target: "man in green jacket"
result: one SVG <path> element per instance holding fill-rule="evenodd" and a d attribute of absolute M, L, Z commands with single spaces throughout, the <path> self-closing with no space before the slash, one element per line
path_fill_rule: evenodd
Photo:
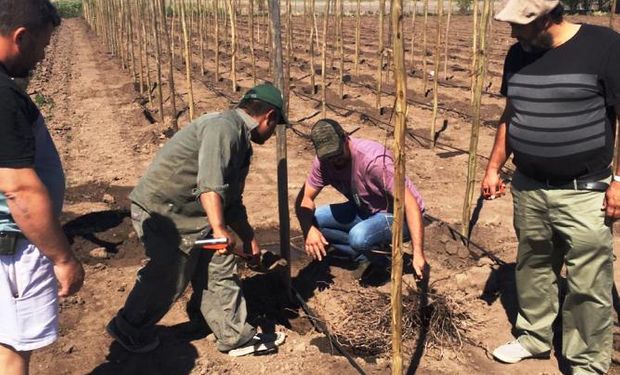
<path fill-rule="evenodd" d="M 235 356 L 281 344 L 284 335 L 256 334 L 256 329 L 247 323 L 247 310 L 237 274 L 235 257 L 232 253 L 236 245 L 232 229 L 243 242 L 243 252 L 257 255 L 261 253 L 242 201 L 242 196 L 252 154 L 252 142 L 262 144 L 271 137 L 277 124 L 287 122 L 282 112 L 283 103 L 281 92 L 272 85 L 262 84 L 248 91 L 236 108 L 223 112 L 203 115 L 179 131 L 162 149 L 130 195 L 132 203 L 131 212 L 134 228 L 144 244 L 149 261 L 138 273 L 136 283 L 124 306 L 107 326 L 108 333 L 128 351 L 138 353 L 149 352 L 158 346 L 159 340 L 154 331 L 155 325 L 167 312 L 184 291 L 190 281 L 194 292 L 187 305 L 187 312 L 192 326 L 210 328 L 216 336 L 219 350 Z M 206 235 L 228 239 L 228 247 L 215 252 L 194 247 L 195 240 Z"/>

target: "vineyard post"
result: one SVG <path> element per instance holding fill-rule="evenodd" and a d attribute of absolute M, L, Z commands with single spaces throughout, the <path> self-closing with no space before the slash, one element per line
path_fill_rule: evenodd
<path fill-rule="evenodd" d="M 215 7 L 214 12 L 215 34 L 215 73 L 214 71 L 215 77 L 215 82 L 219 82 L 220 78 L 219 72 L 220 48 L 219 13 L 219 0 L 214 0 Z"/>
<path fill-rule="evenodd" d="M 323 34 L 322 57 L 322 67 L 321 71 L 322 77 L 322 112 L 323 118 L 326 118 L 326 93 L 327 85 L 326 76 L 327 54 L 326 56 L 327 48 L 327 33 L 328 29 L 329 17 L 330 4 L 331 0 L 325 0 L 325 5 L 323 25 Z"/>
<path fill-rule="evenodd" d="M 289 301 L 292 301 L 291 271 L 290 246 L 290 222 L 288 200 L 288 183 L 287 160 L 286 124 L 278 124 L 276 132 L 277 142 L 277 163 L 278 185 L 278 198 L 280 233 L 280 243 L 281 255 L 287 262 L 286 272 L 284 276 L 284 281 L 286 293 Z M 273 67 L 275 85 L 283 92 L 288 84 L 284 79 L 281 32 L 280 11 L 280 0 L 269 0 L 269 5 L 271 20 L 271 26 L 273 59 L 272 63 Z M 285 114 L 288 110 L 288 102 L 285 101 L 283 111 Z"/>
<path fill-rule="evenodd" d="M 434 61 L 433 66 L 434 70 L 433 79 L 433 107 L 430 134 L 430 148 L 434 150 L 435 142 L 435 133 L 438 110 L 438 94 L 439 84 L 438 86 L 440 66 L 441 40 L 443 9 L 443 0 L 437 0 L 436 21 L 436 39 L 434 55 Z"/>
<path fill-rule="evenodd" d="M 471 213 L 472 202 L 475 189 L 475 182 L 477 162 L 477 152 L 480 123 L 480 110 L 482 93 L 486 70 L 487 53 L 487 34 L 489 22 L 493 11 L 491 4 L 491 0 L 484 0 L 482 13 L 479 25 L 479 30 L 478 34 L 479 38 L 474 78 L 474 92 L 472 104 L 472 124 L 469 151 L 467 181 L 465 199 L 463 207 L 462 224 L 461 232 L 465 236 L 469 236 L 469 224 Z"/>
<path fill-rule="evenodd" d="M 232 92 L 238 92 L 236 69 L 237 49 L 236 10 L 234 0 L 226 0 L 226 4 L 229 15 L 230 29 L 230 37 L 231 59 L 231 70 Z"/>
<path fill-rule="evenodd" d="M 361 0 L 357 0 L 356 17 L 355 41 L 355 51 L 354 64 L 355 76 L 357 77 L 359 73 L 359 58 L 360 52 L 361 30 Z"/>
<path fill-rule="evenodd" d="M 289 88 L 291 75 L 291 65 L 293 42 L 293 34 L 292 13 L 291 0 L 286 0 L 287 16 L 286 20 L 287 24 L 286 31 L 287 31 L 286 38 L 286 51 L 287 55 L 286 60 L 285 91 L 283 91 L 284 96 L 287 103 L 289 102 L 290 94 Z M 288 117 L 288 109 L 286 114 Z"/>
<path fill-rule="evenodd" d="M 610 6 L 609 26 L 613 31 L 614 28 L 614 15 L 616 11 L 617 5 L 617 0 L 612 0 Z"/>
<path fill-rule="evenodd" d="M 168 81 L 169 92 L 171 103 L 171 125 L 174 132 L 178 131 L 176 103 L 176 96 L 174 78 L 174 65 L 173 67 L 174 56 L 173 45 L 169 29 L 167 25 L 166 0 L 159 0 L 160 10 L 163 24 L 165 43 L 169 60 Z M 174 22 L 173 18 L 172 22 Z"/>
<path fill-rule="evenodd" d="M 410 62 L 410 68 L 413 70 L 415 67 L 415 49 L 414 51 L 415 45 L 415 36 L 416 24 L 416 20 L 418 5 L 418 0 L 412 0 L 414 1 L 414 5 L 412 17 L 412 22 L 411 41 Z"/>
<path fill-rule="evenodd" d="M 424 11 L 423 34 L 423 45 L 422 49 L 423 65 L 422 77 L 423 83 L 423 95 L 427 96 L 426 95 L 427 89 L 427 67 L 428 63 L 427 59 L 428 37 L 427 35 L 428 21 L 429 0 L 424 0 Z"/>
<path fill-rule="evenodd" d="M 337 35 L 339 54 L 339 98 L 343 99 L 344 97 L 344 41 L 343 20 L 344 4 L 344 0 L 337 0 L 337 4 L 338 4 L 336 12 L 337 12 Z"/>
<path fill-rule="evenodd" d="M 407 115 L 407 79 L 405 67 L 402 14 L 402 0 L 391 0 L 392 45 L 394 56 L 394 77 L 396 88 L 396 103 L 395 107 L 396 121 L 394 132 L 394 185 L 393 189 L 394 205 L 394 217 L 392 239 L 391 302 L 392 363 L 391 370 L 392 375 L 403 375 L 402 346 L 402 285 L 403 257 L 402 253 L 403 243 L 404 206 L 405 184 L 405 138 Z"/>
<path fill-rule="evenodd" d="M 252 70 L 253 84 L 256 85 L 257 80 L 256 65 L 256 61 L 254 41 L 254 32 L 255 28 L 254 21 L 254 0 L 249 0 L 249 25 L 250 33 L 249 31 L 250 43 L 250 50 L 252 65 Z"/>
<path fill-rule="evenodd" d="M 381 98 L 383 73 L 383 64 L 384 42 L 384 24 L 385 4 L 385 0 L 379 0 L 379 26 L 378 24 L 379 31 L 379 39 L 377 53 L 377 70 L 376 101 L 376 108 L 379 113 L 382 114 L 381 105 Z"/>
<path fill-rule="evenodd" d="M 444 79 L 448 81 L 448 72 L 447 67 L 448 63 L 449 43 L 450 40 L 449 37 L 451 21 L 452 12 L 453 0 L 448 0 L 448 13 L 446 23 L 445 39 L 444 60 Z"/>
<path fill-rule="evenodd" d="M 162 73 L 161 68 L 162 64 L 160 38 L 158 18 L 159 13 L 155 3 L 158 0 L 149 0 L 150 7 L 153 18 L 152 26 L 155 43 L 156 54 L 157 84 L 158 102 L 159 104 L 160 118 L 163 123 L 164 120 L 163 100 L 162 79 Z"/>
<path fill-rule="evenodd" d="M 189 118 L 191 122 L 194 118 L 194 103 L 193 96 L 192 79 L 191 75 L 192 71 L 191 54 L 189 47 L 189 38 L 187 21 L 186 6 L 186 0 L 181 0 L 181 20 L 183 32 L 184 45 L 186 69 L 186 77 L 188 89 L 189 103 Z"/>
<path fill-rule="evenodd" d="M 318 39 L 318 36 L 312 24 L 316 24 L 315 4 L 315 0 L 310 0 L 311 23 L 310 28 L 311 28 L 310 33 L 310 47 L 309 51 L 310 55 L 310 67 L 311 71 L 310 74 L 311 92 L 314 96 L 317 92 L 317 86 L 315 82 L 315 77 L 316 73 L 315 68 L 315 49 L 314 38 Z"/>

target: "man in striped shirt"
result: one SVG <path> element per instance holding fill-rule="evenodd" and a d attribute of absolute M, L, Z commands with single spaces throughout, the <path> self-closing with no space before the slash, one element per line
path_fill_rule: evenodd
<path fill-rule="evenodd" d="M 612 30 L 592 25 L 570 23 L 563 19 L 563 9 L 558 0 L 508 0 L 496 16 L 497 20 L 511 23 L 512 36 L 519 41 L 510 48 L 506 58 L 501 92 L 507 98 L 505 110 L 501 118 L 491 156 L 481 188 L 484 198 L 491 199 L 502 195 L 503 185 L 499 172 L 512 153 L 516 169 L 512 183 L 514 210 L 514 224 L 519 243 L 516 268 L 516 283 L 519 307 L 516 323 L 517 339 L 499 347 L 493 353 L 495 358 L 506 363 L 515 363 L 527 358 L 549 356 L 553 338 L 552 324 L 556 318 L 560 307 L 559 295 L 560 271 L 565 266 L 567 280 L 566 294 L 562 307 L 562 352 L 572 367 L 573 374 L 602 374 L 609 369 L 612 347 L 612 314 L 613 258 L 611 222 L 620 215 L 620 168 L 612 178 L 611 164 L 614 148 L 614 133 L 620 105 L 620 36 Z"/>

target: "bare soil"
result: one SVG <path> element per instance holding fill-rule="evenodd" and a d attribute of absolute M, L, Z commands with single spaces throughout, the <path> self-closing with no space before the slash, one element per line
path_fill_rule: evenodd
<path fill-rule="evenodd" d="M 281 284 L 276 277 L 243 272 L 252 322 L 287 332 L 287 341 L 276 354 L 234 359 L 218 352 L 209 338 L 184 335 L 186 293 L 158 325 L 163 344 L 152 353 L 137 355 L 127 353 L 105 333 L 104 326 L 124 302 L 145 254 L 130 226 L 127 196 L 159 148 L 166 142 L 169 122 L 150 122 L 158 118 L 157 107 L 140 96 L 130 74 L 81 19 L 66 20 L 55 35 L 46 57 L 28 90 L 41 106 L 65 164 L 68 187 L 63 223 L 79 257 L 86 263 L 86 285 L 77 295 L 61 301 L 61 336 L 57 343 L 33 355 L 32 374 L 240 374 L 259 373 L 296 374 L 354 374 L 358 371 L 311 325 L 311 320 L 323 321 L 330 328 L 337 327 L 338 308 L 342 308 L 342 292 L 355 293 L 362 289 L 343 265 L 311 263 L 303 252 L 298 224 L 291 214 L 294 286 L 318 316 L 306 316 L 301 308 L 284 303 Z M 434 374 L 559 374 L 568 370 L 561 357 L 559 332 L 551 359 L 526 361 L 516 365 L 501 365 L 488 356 L 493 347 L 510 340 L 516 313 L 513 275 L 516 243 L 512 227 L 512 204 L 510 195 L 498 200 L 478 203 L 472 240 L 481 246 L 467 249 L 447 223 L 428 223 L 426 234 L 426 251 L 432 267 L 431 290 L 453 301 L 456 309 L 468 315 L 461 323 L 461 345 L 433 345 L 424 333 L 405 341 L 407 373 Z M 459 228 L 464 194 L 470 129 L 469 94 L 470 18 L 453 17 L 447 79 L 441 72 L 439 125 L 446 121 L 434 150 L 428 149 L 432 94 L 422 92 L 420 43 L 416 43 L 415 65 L 409 65 L 409 135 L 407 139 L 407 171 L 425 198 L 429 214 Z M 384 83 L 383 115 L 375 109 L 376 45 L 376 18 L 366 17 L 362 24 L 362 60 L 359 75 L 353 74 L 353 43 L 346 45 L 345 99 L 337 98 L 337 58 L 329 72 L 329 114 L 355 135 L 391 144 L 392 77 Z M 310 94 L 307 32 L 300 29 L 305 22 L 296 18 L 289 115 L 297 132 L 288 132 L 289 206 L 304 183 L 314 152 L 305 134 L 319 117 L 320 96 Z M 245 202 L 263 248 L 279 250 L 275 138 L 257 148 L 246 186 Z M 487 87 L 482 109 L 484 124 L 480 132 L 478 178 L 482 177 L 503 103 L 498 94 L 504 53 L 512 42 L 506 25 L 494 24 Z M 198 114 L 227 109 L 252 83 L 249 49 L 243 47 L 240 55 L 239 92 L 231 92 L 228 65 L 221 65 L 222 81 L 213 81 L 213 51 L 207 51 L 206 75 L 202 78 L 196 65 L 194 91 Z M 390 372 L 390 352 L 369 356 L 355 356 L 355 362 L 368 374 L 385 374 Z M 263 30 L 257 52 L 259 77 L 269 77 Z M 187 100 L 182 64 L 177 61 L 175 76 L 180 99 Z M 319 196 L 319 205 L 344 199 L 329 189 Z M 354 19 L 345 19 L 346 40 L 353 41 Z M 579 21 L 605 25 L 607 18 L 581 17 Z M 89 252 L 103 246 L 109 256 L 95 259 Z M 405 285 L 414 285 L 410 267 L 406 267 Z M 416 28 L 416 40 L 420 41 L 421 17 Z M 180 125 L 187 122 L 187 111 L 181 112 Z M 378 288 L 379 293 L 389 293 L 389 285 Z M 351 335 L 364 335 L 363 325 Z M 615 361 L 610 373 L 620 374 Z M 406 33 L 412 29 L 408 19 Z M 492 254 L 485 257 L 481 248 Z"/>

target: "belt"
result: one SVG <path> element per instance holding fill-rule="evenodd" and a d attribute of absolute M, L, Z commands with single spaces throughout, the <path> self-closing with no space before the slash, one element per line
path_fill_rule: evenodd
<path fill-rule="evenodd" d="M 602 171 L 585 177 L 577 178 L 570 180 L 558 180 L 548 179 L 544 181 L 540 181 L 545 185 L 545 189 L 555 189 L 578 190 L 600 191 L 603 192 L 607 190 L 610 184 L 600 181 L 601 180 L 610 177 L 611 173 L 610 169 L 606 169 Z"/>

